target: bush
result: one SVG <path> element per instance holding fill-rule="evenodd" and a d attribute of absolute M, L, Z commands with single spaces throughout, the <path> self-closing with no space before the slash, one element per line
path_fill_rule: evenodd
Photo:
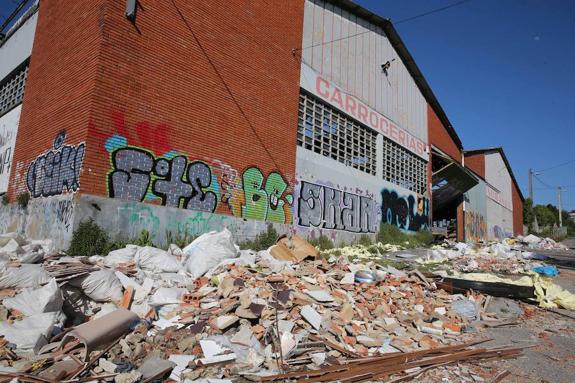
<path fill-rule="evenodd" d="M 334 245 L 333 241 L 326 236 L 322 234 L 317 238 L 315 238 L 308 240 L 309 243 L 318 248 L 321 250 L 326 250 L 333 249 Z"/>
<path fill-rule="evenodd" d="M 4 205 L 8 205 L 9 201 L 8 195 L 6 192 L 4 195 L 3 193 L 2 200 L 2 204 Z"/>
<path fill-rule="evenodd" d="M 183 235 L 180 231 L 175 235 L 171 232 L 167 232 L 166 235 L 167 243 L 168 247 L 170 244 L 174 244 L 180 248 L 181 250 L 195 240 L 198 236 L 194 236 L 186 232 Z"/>
<path fill-rule="evenodd" d="M 385 244 L 400 245 L 407 248 L 424 247 L 428 247 L 434 242 L 434 238 L 430 230 L 420 230 L 413 234 L 408 234 L 403 232 L 396 226 L 388 224 L 382 224 L 377 235 L 377 241 Z"/>
<path fill-rule="evenodd" d="M 17 197 L 17 202 L 19 206 L 23 209 L 25 209 L 28 205 L 30 198 L 30 194 L 27 192 L 23 192 L 25 193 L 20 193 Z"/>
<path fill-rule="evenodd" d="M 357 242 L 360 246 L 361 245 L 368 247 L 372 245 L 373 243 L 370 236 L 365 234 L 364 234 L 360 236 Z"/>
<path fill-rule="evenodd" d="M 71 243 L 67 253 L 71 256 L 82 256 L 103 255 L 107 254 L 106 250 L 110 248 L 110 242 L 107 233 L 90 219 L 90 220 L 80 223 L 77 229 L 73 233 Z"/>
<path fill-rule="evenodd" d="M 250 249 L 256 251 L 266 250 L 271 246 L 275 245 L 279 237 L 278 233 L 275 229 L 272 224 L 268 224 L 266 231 L 259 234 L 252 240 L 247 240 L 243 242 L 239 243 L 240 249 L 245 250 Z"/>
<path fill-rule="evenodd" d="M 132 244 L 143 247 L 146 246 L 151 246 L 153 247 L 154 245 L 152 241 L 151 236 L 148 230 L 143 229 L 140 233 L 140 236 L 132 242 Z"/>

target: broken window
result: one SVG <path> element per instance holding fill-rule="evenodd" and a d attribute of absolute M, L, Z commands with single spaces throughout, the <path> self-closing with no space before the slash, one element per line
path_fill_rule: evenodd
<path fill-rule="evenodd" d="M 21 103 L 23 98 L 25 85 L 28 74 L 28 63 L 26 62 L 17 68 L 0 82 L 0 116 L 2 115 Z"/>
<path fill-rule="evenodd" d="M 344 164 L 372 175 L 376 175 L 376 141 L 377 133 L 354 120 L 311 95 L 302 91 L 300 95 L 297 142 L 299 146 L 338 161 Z"/>
<path fill-rule="evenodd" d="M 427 162 L 422 159 L 413 153 L 394 142 L 384 137 L 383 152 L 383 179 L 417 193 L 422 194 L 426 192 L 427 178 Z"/>

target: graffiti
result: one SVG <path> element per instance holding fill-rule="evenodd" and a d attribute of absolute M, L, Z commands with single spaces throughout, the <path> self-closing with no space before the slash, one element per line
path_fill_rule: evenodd
<path fill-rule="evenodd" d="M 161 199 L 163 206 L 176 207 L 209 212 L 215 211 L 217 200 L 216 195 L 211 191 L 206 190 L 212 182 L 211 170 L 207 165 L 199 161 L 188 163 L 188 159 L 184 156 L 176 156 L 170 159 L 161 157 L 156 159 L 153 154 L 143 149 L 131 147 L 126 147 L 111 152 L 112 169 L 108 177 L 109 195 L 113 198 L 118 198 L 126 200 L 143 201 L 151 187 L 152 193 Z"/>
<path fill-rule="evenodd" d="M 298 201 L 298 224 L 302 226 L 312 226 L 330 229 L 342 230 L 354 232 L 373 233 L 377 231 L 377 224 L 376 203 L 372 198 L 342 191 L 325 186 L 303 181 L 301 182 L 300 195 Z"/>
<path fill-rule="evenodd" d="M 53 144 L 53 149 L 47 151 L 42 154 L 32 161 L 28 168 L 26 180 L 28 189 L 33 197 L 44 197 L 58 195 L 68 192 L 76 192 L 80 186 L 80 173 L 84 156 L 85 148 L 85 144 L 81 143 L 77 145 L 64 145 L 66 134 L 64 130 L 56 135 Z"/>
<path fill-rule="evenodd" d="M 0 175 L 9 174 L 11 161 L 11 157 L 12 147 L 1 148 L 1 144 L 0 146 Z"/>
<path fill-rule="evenodd" d="M 217 160 L 191 160 L 186 156 L 174 150 L 169 150 L 157 157 L 154 152 L 138 147 L 128 145 L 128 138 L 116 133 L 105 142 L 104 147 L 110 154 L 111 169 L 107 178 L 109 197 L 141 202 L 146 201 L 155 201 L 165 206 L 214 213 L 220 204 L 222 212 L 227 205 L 229 214 L 243 218 L 285 223 L 291 223 L 291 208 L 293 201 L 292 188 L 280 173 L 273 171 L 266 176 L 256 167 L 249 167 L 241 174 L 230 166 Z M 161 150 L 169 149 L 162 146 Z"/>
<path fill-rule="evenodd" d="M 412 194 L 405 196 L 400 196 L 397 191 L 385 189 L 382 192 L 382 223 L 386 223 L 394 225 L 403 230 L 414 231 L 428 228 L 429 224 L 429 199 L 422 196 L 416 196 Z"/>
<path fill-rule="evenodd" d="M 486 239 L 487 233 L 487 225 L 484 217 L 480 213 L 471 211 L 465 211 L 465 230 L 466 240 L 478 241 Z"/>

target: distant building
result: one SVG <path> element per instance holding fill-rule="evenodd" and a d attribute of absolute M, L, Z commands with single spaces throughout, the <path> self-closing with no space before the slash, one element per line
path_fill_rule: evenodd
<path fill-rule="evenodd" d="M 572 220 L 575 221 L 575 210 L 573 210 L 569 212 L 569 215 Z"/>

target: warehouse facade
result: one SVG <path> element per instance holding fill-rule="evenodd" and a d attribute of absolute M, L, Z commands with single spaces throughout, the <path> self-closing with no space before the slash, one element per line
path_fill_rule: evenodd
<path fill-rule="evenodd" d="M 148 229 L 157 245 L 177 236 L 193 236 L 227 226 L 241 240 L 252 238 L 272 223 L 281 233 L 293 232 L 312 237 L 325 234 L 337 242 L 355 240 L 360 235 L 374 236 L 383 222 L 410 232 L 437 227 L 453 220 L 458 238 L 465 239 L 465 193 L 479 183 L 479 176 L 465 167 L 463 149 L 457 134 L 391 22 L 349 1 L 296 0 L 276 3 L 229 1 L 225 5 L 207 1 L 140 2 L 137 8 L 127 10 L 122 2 L 107 0 L 80 0 L 71 5 L 58 2 L 41 2 L 3 43 L 2 50 L 18 37 L 27 38 L 28 53 L 3 76 L 2 85 L 12 80 L 15 68 L 26 69 L 17 116 L 0 113 L 12 133 L 11 154 L 4 188 L 12 203 L 0 208 L 0 232 L 18 231 L 32 238 L 52 238 L 65 249 L 77 224 L 90 218 L 114 235 L 131 238 Z M 15 201 L 26 193 L 32 198 L 24 210 Z"/>

